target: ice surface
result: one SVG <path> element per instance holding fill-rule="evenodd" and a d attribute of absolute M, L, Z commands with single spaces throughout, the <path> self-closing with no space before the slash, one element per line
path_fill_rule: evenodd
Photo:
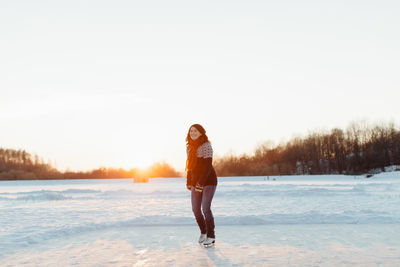
<path fill-rule="evenodd" d="M 235 264 L 253 266 L 269 264 L 299 265 L 295 262 L 302 262 L 306 265 L 348 265 L 352 264 L 394 266 L 400 262 L 400 172 L 389 172 L 375 175 L 368 179 L 363 176 L 326 175 L 322 176 L 235 177 L 219 178 L 219 183 L 212 207 L 216 222 L 217 245 L 214 250 L 205 252 L 195 245 L 198 233 L 190 204 L 190 192 L 186 189 L 184 179 L 152 179 L 146 184 L 135 184 L 130 179 L 100 180 L 8 181 L 0 182 L 0 266 L 41 265 L 53 265 L 52 261 L 62 260 L 69 265 L 81 265 L 152 266 L 157 262 L 162 265 L 195 266 L 231 266 Z M 380 251 L 379 255 L 368 255 L 374 251 Z"/>

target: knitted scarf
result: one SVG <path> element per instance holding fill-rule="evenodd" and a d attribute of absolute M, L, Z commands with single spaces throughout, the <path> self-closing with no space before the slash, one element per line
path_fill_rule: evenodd
<path fill-rule="evenodd" d="M 202 144 L 200 144 L 199 140 L 195 140 L 190 146 L 189 144 L 189 154 L 187 158 L 186 165 L 186 171 L 191 171 L 196 167 L 197 163 L 197 153 L 198 147 Z"/>

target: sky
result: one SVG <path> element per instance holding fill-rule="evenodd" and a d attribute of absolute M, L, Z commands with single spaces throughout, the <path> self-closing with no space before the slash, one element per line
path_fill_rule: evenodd
<path fill-rule="evenodd" d="M 276 143 L 316 130 L 347 127 L 351 122 L 363 120 L 374 122 L 387 121 L 400 122 L 400 1 L 220 1 L 119 1 L 80 0 L 58 1 L 0 1 L 0 147 L 25 150 L 49 160 L 60 170 L 89 170 L 103 166 L 123 168 L 146 167 L 157 161 L 165 161 L 180 171 L 184 170 L 186 157 L 185 138 L 191 123 L 201 123 L 213 145 L 215 157 L 232 154 L 252 153 L 257 146 L 269 140 Z"/>

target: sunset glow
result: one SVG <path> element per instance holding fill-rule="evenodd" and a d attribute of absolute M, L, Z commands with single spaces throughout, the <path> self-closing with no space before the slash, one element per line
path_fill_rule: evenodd
<path fill-rule="evenodd" d="M 89 1 L 90 12 L 83 12 L 79 0 L 66 3 L 48 3 L 46 10 L 30 1 L 1 3 L 0 67 L 1 75 L 0 121 L 6 128 L 0 132 L 1 147 L 23 149 L 55 162 L 60 169 L 86 170 L 103 166 L 125 167 L 146 167 L 157 161 L 167 161 L 179 170 L 183 170 L 185 163 L 185 136 L 191 123 L 202 123 L 207 130 L 217 155 L 222 156 L 229 152 L 250 154 L 257 145 L 268 140 L 277 142 L 291 138 L 293 134 L 304 134 L 311 130 L 346 126 L 353 120 L 366 119 L 373 122 L 381 120 L 399 122 L 400 107 L 397 102 L 400 96 L 399 83 L 400 40 L 395 33 L 400 22 L 395 9 L 377 11 L 371 3 L 351 2 L 314 3 L 313 8 L 303 8 L 295 1 L 272 3 L 254 1 L 245 7 L 237 3 L 222 3 L 214 5 L 212 9 L 188 3 L 172 10 L 162 1 L 143 3 L 125 2 L 119 7 L 110 8 L 106 2 Z"/>

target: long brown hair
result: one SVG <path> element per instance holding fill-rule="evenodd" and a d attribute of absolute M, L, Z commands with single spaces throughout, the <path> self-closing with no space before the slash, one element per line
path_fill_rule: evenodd
<path fill-rule="evenodd" d="M 209 142 L 207 134 L 206 136 L 206 131 L 202 125 L 198 124 L 194 124 L 189 127 L 189 129 L 186 138 L 186 146 L 189 151 L 189 152 L 186 163 L 186 171 L 190 171 L 194 169 L 197 163 L 197 151 L 198 147 L 207 142 Z M 196 140 L 192 140 L 190 136 L 190 130 L 193 126 L 194 127 L 202 134 Z"/>

